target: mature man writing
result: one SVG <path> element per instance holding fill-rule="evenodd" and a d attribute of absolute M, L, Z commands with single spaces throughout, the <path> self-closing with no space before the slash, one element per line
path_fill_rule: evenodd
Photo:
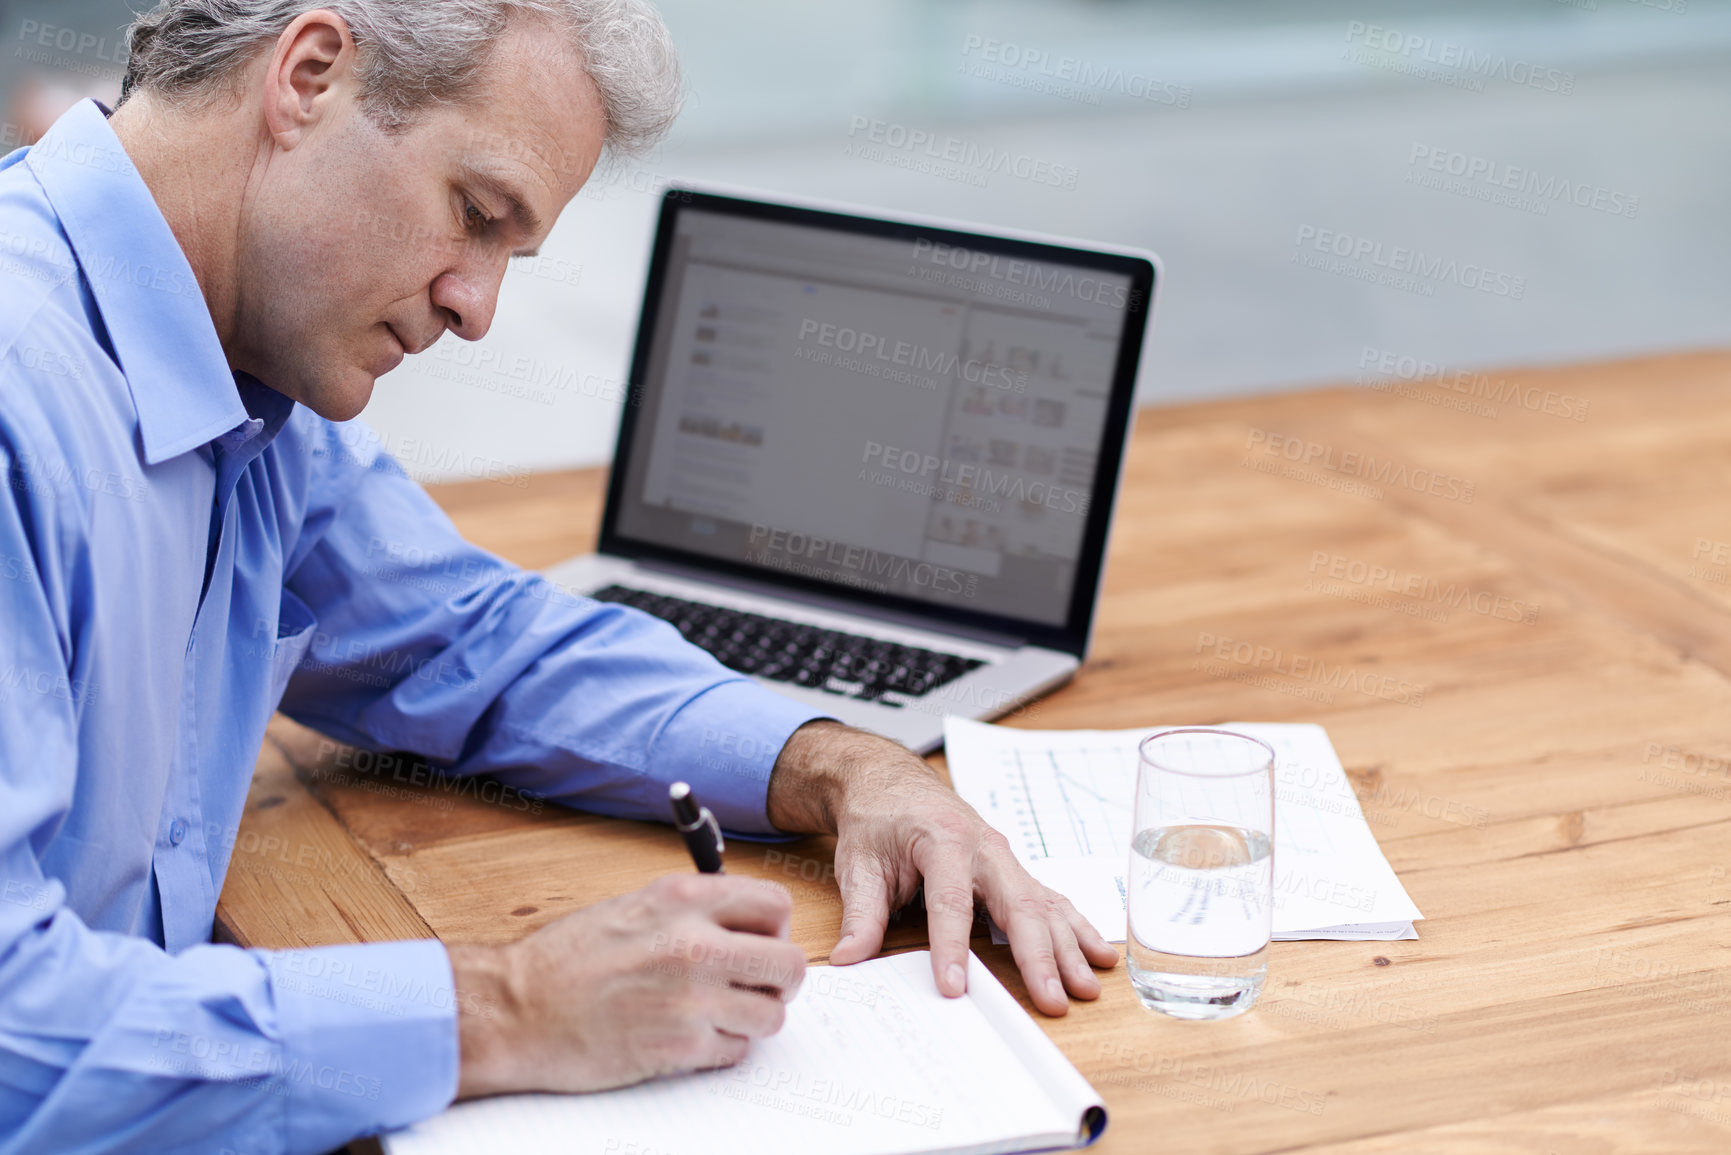
<path fill-rule="evenodd" d="M 355 745 L 423 754 L 453 775 L 491 774 L 519 789 L 609 814 L 663 818 L 668 781 L 687 776 L 729 828 L 743 834 L 835 832 L 844 914 L 837 964 L 875 954 L 891 909 L 925 887 L 937 985 L 958 995 L 976 900 L 1004 926 L 1036 1006 L 1053 1015 L 1100 990 L 1094 972 L 1117 958 L 1066 902 L 1024 874 L 1001 839 L 905 749 L 824 719 L 735 675 L 645 614 L 577 599 L 464 543 L 419 487 L 351 425 L 380 376 L 446 333 L 474 341 L 488 331 L 509 258 L 534 251 L 608 148 L 625 153 L 658 139 L 678 106 L 677 71 L 662 23 L 637 0 L 234 0 L 166 0 L 136 24 L 126 92 L 115 113 L 85 102 L 0 174 L 0 677 L 0 1150 L 313 1152 L 439 1111 L 455 1097 L 519 1090 L 585 1091 L 739 1060 L 752 1039 L 777 1031 L 803 969 L 785 890 L 753 880 L 678 876 L 578 912 L 507 948 L 448 948 L 434 940 L 273 953 L 207 944 L 264 724 L 275 708 Z M 704 734 L 723 728 L 758 755 L 707 777 L 696 755 Z M 368 552 L 379 539 L 400 545 L 387 575 Z M 436 574 L 396 563 L 400 557 L 439 559 Z"/>

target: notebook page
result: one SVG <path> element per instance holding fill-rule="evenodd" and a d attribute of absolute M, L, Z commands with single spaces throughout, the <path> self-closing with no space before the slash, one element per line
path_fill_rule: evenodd
<path fill-rule="evenodd" d="M 601 1094 L 510 1096 L 457 1104 L 441 1116 L 383 1138 L 388 1155 L 470 1155 L 495 1151 L 519 1155 L 625 1155 L 753 1155 L 781 1151 L 839 1155 L 1028 1150 L 1076 1143 L 1078 1119 L 1072 1104 L 1056 1105 L 1038 1077 L 1018 1061 L 972 995 L 952 1001 L 939 994 L 931 977 L 929 952 L 913 952 L 843 968 L 812 967 L 779 1035 L 755 1043 L 749 1057 L 735 1068 L 672 1078 Z M 970 983 L 1010 998 L 977 959 L 971 963 Z"/>
<path fill-rule="evenodd" d="M 1123 731 L 1036 731 L 1005 728 L 952 717 L 946 718 L 946 757 L 956 790 L 1005 836 L 1032 875 L 1069 898 L 1109 941 L 1125 941 L 1125 896 L 1138 744 L 1159 726 Z M 1408 924 L 1422 917 L 1382 854 L 1323 727 L 1309 724 L 1231 723 L 1224 727 L 1267 741 L 1276 751 L 1274 930 L 1276 938 L 1335 937 L 1379 938 L 1416 937 Z"/>
<path fill-rule="evenodd" d="M 1104 1131 L 1107 1120 L 1104 1102 L 1096 1091 L 977 956 L 969 953 L 968 992 L 1021 1066 L 1032 1074 L 1054 1103 L 1073 1120 L 1077 1142 L 1092 1142 Z"/>

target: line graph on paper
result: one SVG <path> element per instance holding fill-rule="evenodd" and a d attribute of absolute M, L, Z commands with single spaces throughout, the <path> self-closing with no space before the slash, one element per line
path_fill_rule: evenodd
<path fill-rule="evenodd" d="M 1115 863 L 1126 859 L 1133 836 L 1133 802 L 1138 767 L 1136 735 L 1089 741 L 1065 735 L 1048 745 L 1018 744 L 997 745 L 987 756 L 996 766 L 973 766 L 970 778 L 983 769 L 991 784 L 982 814 L 1009 839 L 1022 862 L 1101 857 Z M 1326 859 L 1340 852 L 1330 815 L 1314 808 L 1308 791 L 1297 790 L 1280 780 L 1315 763 L 1315 752 L 1301 749 L 1293 738 L 1276 727 L 1239 726 L 1243 730 L 1253 730 L 1275 747 L 1278 761 L 1276 803 L 1281 846 L 1289 865 L 1307 859 Z"/>
<path fill-rule="evenodd" d="M 1013 852 L 1035 878 L 1065 896 L 1111 941 L 1124 941 L 1129 847 L 1133 837 L 1139 742 L 1153 730 L 1095 731 L 1034 731 L 994 726 L 952 717 L 946 720 L 945 758 L 953 787 L 1008 841 Z M 1383 939 L 1413 936 L 1411 921 L 1422 917 L 1391 868 L 1363 816 L 1355 792 L 1323 728 L 1313 724 L 1228 723 L 1228 728 L 1266 740 L 1274 749 L 1275 936 Z M 1196 814 L 1212 813 L 1206 779 L 1167 784 L 1182 791 L 1174 803 Z"/>
<path fill-rule="evenodd" d="M 1121 857 L 1130 846 L 1136 759 L 1120 745 L 1076 747 L 1061 752 L 1052 749 L 999 751 L 1004 763 L 999 780 L 1006 796 L 999 803 L 1014 818 L 1018 856 L 1026 862 L 1046 858 L 1087 858 L 1099 855 Z"/>

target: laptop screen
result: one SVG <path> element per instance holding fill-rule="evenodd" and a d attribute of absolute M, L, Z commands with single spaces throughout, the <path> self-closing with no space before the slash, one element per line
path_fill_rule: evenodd
<path fill-rule="evenodd" d="M 1127 335 L 1141 339 L 1150 284 L 1135 273 L 1148 262 L 1068 250 L 797 210 L 766 216 L 755 203 L 674 192 L 663 220 L 633 379 L 637 404 L 628 413 L 608 516 L 610 535 L 678 555 L 695 555 L 797 586 L 841 588 L 874 601 L 920 603 L 987 624 L 1029 623 L 1061 630 L 1072 622 L 1079 583 L 1097 580 L 1099 557 L 1089 558 L 1090 526 L 1103 493 L 1109 504 L 1123 432 Z"/>

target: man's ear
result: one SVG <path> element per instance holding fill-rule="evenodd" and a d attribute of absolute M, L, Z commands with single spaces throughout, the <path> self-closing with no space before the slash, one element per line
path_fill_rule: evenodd
<path fill-rule="evenodd" d="M 280 35 L 263 76 L 265 127 L 280 147 L 292 150 L 319 121 L 328 117 L 335 106 L 356 95 L 355 67 L 358 52 L 350 29 L 343 17 L 327 9 L 304 12 Z"/>

